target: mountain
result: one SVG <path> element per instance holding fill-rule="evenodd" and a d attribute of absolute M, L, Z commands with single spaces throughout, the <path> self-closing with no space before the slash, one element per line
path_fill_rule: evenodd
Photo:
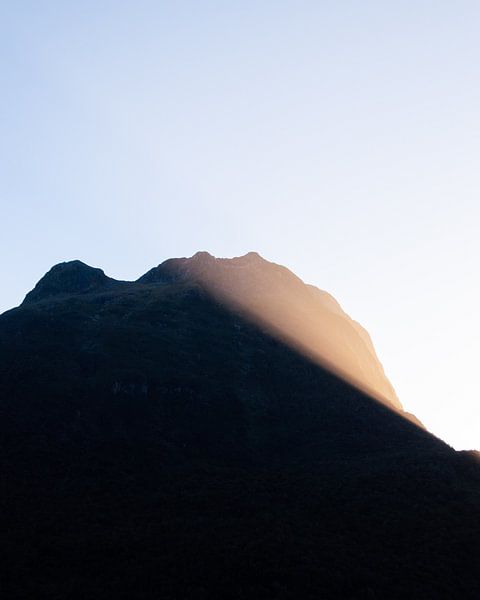
<path fill-rule="evenodd" d="M 235 259 L 218 259 L 202 251 L 191 258 L 169 259 L 134 282 L 117 281 L 77 260 L 55 266 L 41 279 L 19 307 L 0 315 L 0 412 L 3 550 L 2 581 L 4 596 L 14 598 L 286 598 L 479 598 L 480 474 L 476 456 L 454 451 L 405 413 L 379 361 L 367 332 L 347 315 L 330 295 L 304 283 L 287 269 L 251 253 Z"/>
<path fill-rule="evenodd" d="M 312 286 L 307 286 L 289 270 L 284 267 L 266 261 L 253 251 L 236 259 L 218 259 L 205 252 L 201 252 L 189 259 L 175 259 L 167 261 L 150 271 L 139 279 L 139 283 L 156 283 L 168 281 L 185 281 L 196 282 L 222 303 L 234 309 L 314 360 L 323 364 L 381 400 L 389 402 L 401 410 L 401 405 L 377 358 L 368 333 L 345 314 L 337 302 L 328 294 Z"/>

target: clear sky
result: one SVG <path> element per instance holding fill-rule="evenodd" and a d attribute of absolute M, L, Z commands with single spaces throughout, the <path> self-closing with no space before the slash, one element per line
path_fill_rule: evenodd
<path fill-rule="evenodd" d="M 480 398 L 478 382 L 480 350 L 480 3 L 476 1 L 320 1 L 151 1 L 14 1 L 0 4 L 0 287 L 0 312 L 18 304 L 38 279 L 56 262 L 77 258 L 104 269 L 109 276 L 132 280 L 167 257 L 190 255 L 201 248 L 219 256 L 236 256 L 254 249 L 270 260 L 287 265 L 306 281 L 329 291 L 371 334 L 381 360 L 406 409 L 416 414 L 431 430 L 457 448 L 480 447 Z"/>

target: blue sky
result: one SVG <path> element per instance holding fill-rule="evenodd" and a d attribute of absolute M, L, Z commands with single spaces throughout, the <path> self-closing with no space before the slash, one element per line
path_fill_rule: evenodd
<path fill-rule="evenodd" d="M 406 408 L 419 416 L 430 429 L 457 447 L 480 447 L 480 406 L 476 371 L 480 354 L 479 280 L 480 98 L 480 4 L 476 2 L 377 2 L 369 1 L 281 2 L 63 2 L 7 2 L 0 7 L 0 193 L 2 222 L 0 276 L 0 312 L 18 304 L 41 275 L 56 262 L 78 258 L 122 279 L 135 278 L 167 257 L 190 255 L 201 248 L 220 256 L 236 256 L 253 249 L 335 295 L 347 311 L 370 331 L 383 364 Z"/>

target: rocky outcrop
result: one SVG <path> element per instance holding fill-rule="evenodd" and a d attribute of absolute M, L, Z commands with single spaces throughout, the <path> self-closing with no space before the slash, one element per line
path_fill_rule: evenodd
<path fill-rule="evenodd" d="M 49 272 L 40 280 L 32 291 L 28 293 L 24 301 L 24 304 L 46 300 L 56 296 L 63 296 L 71 294 L 80 294 L 98 291 L 119 283 L 105 275 L 103 270 L 89 266 L 78 260 L 68 262 L 60 263 L 51 268 Z"/>

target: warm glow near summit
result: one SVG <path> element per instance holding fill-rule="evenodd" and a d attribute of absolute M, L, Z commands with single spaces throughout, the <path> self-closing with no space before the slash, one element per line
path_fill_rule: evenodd
<path fill-rule="evenodd" d="M 405 409 L 417 415 L 428 429 L 458 449 L 480 447 L 480 403 L 477 377 L 480 342 L 479 225 L 480 219 L 479 50 L 480 3 L 383 3 L 263 2 L 254 7 L 248 3 L 168 2 L 104 3 L 100 4 L 53 1 L 46 3 L 4 3 L 0 10 L 0 65 L 2 74 L 0 156 L 0 197 L 2 216 L 0 279 L 0 312 L 19 304 L 30 287 L 55 263 L 76 258 L 101 267 L 114 278 L 135 279 L 149 267 L 171 256 L 189 256 L 203 248 L 218 256 L 240 256 L 252 249 L 298 274 L 303 280 L 331 293 L 370 333 L 379 358 Z"/>

